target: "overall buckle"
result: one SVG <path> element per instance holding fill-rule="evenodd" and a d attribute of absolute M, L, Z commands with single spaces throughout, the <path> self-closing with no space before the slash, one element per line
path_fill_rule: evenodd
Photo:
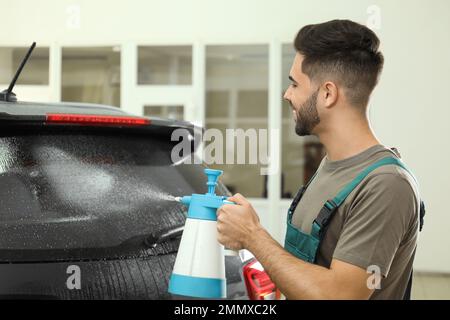
<path fill-rule="evenodd" d="M 327 200 L 323 207 L 321 209 L 318 215 L 314 221 L 314 223 L 318 225 L 320 228 L 321 232 L 321 234 L 326 227 L 327 227 L 338 207 L 336 205 L 332 200 Z"/>

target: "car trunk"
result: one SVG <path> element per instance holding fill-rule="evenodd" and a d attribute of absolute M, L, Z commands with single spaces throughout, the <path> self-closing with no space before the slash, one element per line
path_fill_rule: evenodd
<path fill-rule="evenodd" d="M 183 225 L 185 220 L 184 207 L 172 198 L 176 196 L 206 192 L 206 179 L 201 165 L 174 165 L 171 160 L 171 151 L 174 144 L 167 135 L 159 135 L 123 128 L 95 128 L 83 126 L 28 126 L 3 129 L 0 133 L 0 259 L 0 295 L 38 295 L 42 297 L 112 299 L 135 298 L 168 298 L 167 285 L 180 239 L 171 239 L 154 247 L 145 244 L 144 240 L 148 237 Z M 69 291 L 67 282 L 71 274 L 68 269 L 73 264 L 82 269 L 82 289 Z M 226 195 L 226 190 L 220 184 L 216 193 Z"/>

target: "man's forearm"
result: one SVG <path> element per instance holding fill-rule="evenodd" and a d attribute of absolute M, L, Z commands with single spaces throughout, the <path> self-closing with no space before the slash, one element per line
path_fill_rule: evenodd
<path fill-rule="evenodd" d="M 325 299 L 329 298 L 334 299 L 338 297 L 335 273 L 331 270 L 320 266 L 305 262 L 293 256 L 282 247 L 270 236 L 266 230 L 261 229 L 251 235 L 248 244 L 248 249 L 263 266 L 271 279 L 285 296 L 289 299 Z"/>

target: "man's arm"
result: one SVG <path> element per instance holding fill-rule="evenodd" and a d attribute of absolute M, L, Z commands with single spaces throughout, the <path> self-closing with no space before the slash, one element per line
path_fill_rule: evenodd
<path fill-rule="evenodd" d="M 263 266 L 273 282 L 288 299 L 368 299 L 373 291 L 367 287 L 367 280 L 370 275 L 364 269 L 345 262 L 333 259 L 329 269 L 303 261 L 293 256 L 277 243 L 260 224 L 258 216 L 249 202 L 241 194 L 237 194 L 227 200 L 234 201 L 238 205 L 224 205 L 217 211 L 218 217 L 218 240 L 228 248 L 237 250 L 248 249 Z"/>
<path fill-rule="evenodd" d="M 251 238 L 248 242 L 248 250 L 254 254 L 256 259 L 263 265 L 265 270 L 269 275 L 271 279 L 285 296 L 289 299 L 368 299 L 373 291 L 368 288 L 367 283 L 367 279 L 370 275 L 362 268 L 334 259 L 333 260 L 329 269 L 306 262 L 293 256 L 278 244 L 264 229 L 251 233 Z"/>

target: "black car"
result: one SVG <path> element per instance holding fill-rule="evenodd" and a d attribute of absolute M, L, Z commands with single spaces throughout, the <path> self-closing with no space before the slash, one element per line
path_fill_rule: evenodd
<path fill-rule="evenodd" d="M 185 219 L 186 208 L 172 198 L 176 196 L 208 192 L 202 164 L 174 164 L 171 159 L 171 151 L 176 141 L 170 141 L 173 130 L 183 128 L 194 136 L 199 129 L 186 122 L 130 116 L 118 108 L 96 105 L 11 102 L 0 102 L 0 297 L 6 298 L 107 299 L 171 299 L 167 289 Z M 228 284 L 228 298 L 243 299 L 248 298 L 242 275 L 242 264 L 239 257 L 226 257 L 226 269 Z M 228 195 L 226 188 L 219 183 L 216 194 Z"/>

